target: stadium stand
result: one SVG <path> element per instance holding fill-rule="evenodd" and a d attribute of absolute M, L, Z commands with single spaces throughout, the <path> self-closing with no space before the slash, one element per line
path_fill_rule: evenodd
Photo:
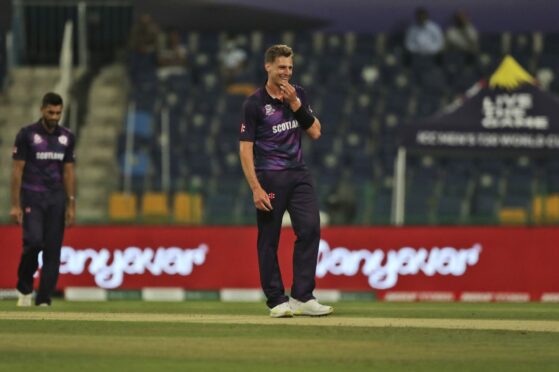
<path fill-rule="evenodd" d="M 511 52 L 532 75 L 555 59 L 554 36 L 535 33 L 513 35 L 507 34 L 482 34 L 481 51 L 476 60 L 471 62 L 457 52 L 444 53 L 442 64 L 416 57 L 407 66 L 402 58 L 401 46 L 394 35 L 375 35 L 307 33 L 267 33 L 253 32 L 242 35 L 191 33 L 184 40 L 197 40 L 196 56 L 188 79 L 149 87 L 162 98 L 149 103 L 152 115 L 157 118 L 166 107 L 171 111 L 171 148 L 180 147 L 180 151 L 172 150 L 171 174 L 174 180 L 197 178 L 204 185 L 201 189 L 205 203 L 205 223 L 249 222 L 252 212 L 236 155 L 240 110 L 245 94 L 230 93 L 220 85 L 217 64 L 212 62 L 222 42 L 234 36 L 243 39 L 249 55 L 259 58 L 265 43 L 291 41 L 297 49 L 295 80 L 307 83 L 310 96 L 324 126 L 322 139 L 312 144 L 305 142 L 305 157 L 317 178 L 321 209 L 328 210 L 327 200 L 342 169 L 350 169 L 352 178 L 360 189 L 371 188 L 371 206 L 363 205 L 353 223 L 388 223 L 391 209 L 393 171 L 398 127 L 416 119 L 434 114 L 480 79 L 489 77 L 505 53 Z M 530 210 L 544 182 L 550 191 L 559 187 L 547 161 L 531 164 L 520 158 L 504 159 L 431 159 L 410 162 L 409 169 L 407 211 L 408 223 L 519 223 L 532 221 Z M 246 78 L 262 77 L 261 66 L 255 63 L 248 67 Z M 154 144 L 149 163 L 160 164 L 161 148 Z M 145 83 L 132 78 L 133 91 L 145 91 Z M 142 176 L 158 178 L 162 169 L 157 166 Z M 145 65 L 141 76 L 151 76 L 155 66 Z M 151 186 L 159 182 L 143 182 Z M 140 188 L 136 192 L 153 191 Z"/>
<path fill-rule="evenodd" d="M 78 145 L 75 153 L 79 163 L 77 170 L 77 175 L 79 182 L 80 207 L 77 212 L 80 221 L 101 221 L 111 216 L 107 209 L 111 192 L 117 191 L 119 184 L 118 173 L 120 157 L 115 155 L 118 145 L 119 132 L 125 119 L 128 91 L 128 86 L 124 66 L 114 64 L 105 67 L 96 75 L 90 87 L 87 101 L 88 110 L 78 133 Z M 137 173 L 141 173 L 147 166 L 148 158 L 138 154 L 133 170 Z"/>
<path fill-rule="evenodd" d="M 119 192 L 115 192 L 110 195 L 109 202 L 109 218 L 111 222 L 134 221 L 137 216 L 137 196 L 133 194 L 121 193 Z"/>
<path fill-rule="evenodd" d="M 42 95 L 53 87 L 59 76 L 58 69 L 50 67 L 18 67 L 11 69 L 9 77 L 10 83 L 4 93 L 6 98 L 0 103 L 0 115 L 2 118 L 2 140 L 0 144 L 0 152 L 6 156 L 0 156 L 0 178 L 3 180 L 11 180 L 11 157 L 13 142 L 23 123 L 29 124 L 37 120 Z M 0 206 L 4 211 L 9 210 L 10 182 L 0 182 Z M 36 108 L 33 110 L 29 110 L 30 107 Z M 13 119 L 17 117 L 17 121 Z"/>
<path fill-rule="evenodd" d="M 328 198 L 335 191 L 342 170 L 349 170 L 358 195 L 368 195 L 349 223 L 360 224 L 388 224 L 392 204 L 393 175 L 398 129 L 416 119 L 432 115 L 461 95 L 477 81 L 488 77 L 506 53 L 511 53 L 533 77 L 555 71 L 559 58 L 559 35 L 550 33 L 481 33 L 480 52 L 472 61 L 454 51 L 444 52 L 440 63 L 418 58 L 405 62 L 400 34 L 325 33 L 321 32 L 266 32 L 222 33 L 193 31 L 181 36 L 189 52 L 187 73 L 162 79 L 157 77 L 157 65 L 154 59 L 131 52 L 126 65 L 107 66 L 95 77 L 89 94 L 88 113 L 79 134 L 78 159 L 82 209 L 78 210 L 81 221 L 140 218 L 149 211 L 144 209 L 147 196 L 157 192 L 167 196 L 166 209 L 158 209 L 156 215 L 181 223 L 252 223 L 254 215 L 238 159 L 237 135 L 243 100 L 255 85 L 263 83 L 265 78 L 260 61 L 265 47 L 272 43 L 285 42 L 294 46 L 296 54 L 294 81 L 304 84 L 323 125 L 321 141 L 304 143 L 305 159 L 315 175 L 322 210 L 328 211 Z M 434 157 L 410 159 L 408 170 L 406 211 L 409 223 L 502 223 L 514 221 L 534 222 L 557 220 L 555 196 L 559 191 L 559 164 L 554 160 L 513 158 L 488 160 Z M 15 68 L 10 73 L 8 91 L 10 116 L 20 118 L 13 125 L 2 118 L 2 148 L 5 154 L 24 116 L 19 112 L 36 103 L 37 98 L 28 92 L 41 92 L 52 86 L 50 72 Z M 224 43 L 234 38 L 247 53 L 249 62 L 234 84 L 225 87 L 220 75 L 217 56 Z M 141 213 L 132 213 L 128 204 L 113 198 L 119 191 L 143 200 Z M 559 95 L 559 79 L 551 75 L 543 87 Z M 9 176 L 9 161 L 3 156 L 1 166 L 3 180 Z M 0 190 L 2 205 L 7 206 L 8 186 L 3 183 Z M 127 127 L 132 128 L 132 142 L 127 135 Z M 116 173 L 118 177 L 108 179 L 103 175 Z M 36 89 L 29 90 L 30 76 Z"/>

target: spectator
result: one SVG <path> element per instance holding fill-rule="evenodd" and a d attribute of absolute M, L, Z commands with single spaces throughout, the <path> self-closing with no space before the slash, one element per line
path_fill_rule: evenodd
<path fill-rule="evenodd" d="M 158 76 L 161 80 L 166 80 L 169 76 L 174 75 L 184 76 L 187 72 L 187 48 L 181 41 L 179 31 L 173 30 L 166 35 L 163 46 L 159 49 L 158 58 L 158 68 L 157 72 Z"/>
<path fill-rule="evenodd" d="M 412 54 L 424 55 L 429 56 L 434 56 L 438 54 L 442 51 L 444 44 L 444 37 L 441 28 L 434 22 L 430 20 L 427 10 L 424 8 L 418 8 L 415 13 L 415 22 L 408 29 L 406 33 L 405 45 L 407 50 Z"/>
<path fill-rule="evenodd" d="M 157 50 L 159 39 L 159 27 L 149 14 L 142 14 L 132 28 L 130 40 L 130 45 L 133 52 L 144 54 L 154 54 Z"/>
<path fill-rule="evenodd" d="M 130 44 L 130 74 L 134 85 L 138 85 L 145 81 L 151 81 L 156 80 L 157 54 L 160 34 L 159 27 L 149 14 L 142 14 L 132 28 L 129 42 Z"/>
<path fill-rule="evenodd" d="M 223 80 L 227 86 L 235 82 L 246 66 L 247 54 L 244 50 L 237 46 L 234 40 L 227 41 L 224 49 L 219 53 L 219 58 L 221 65 L 221 71 Z"/>
<path fill-rule="evenodd" d="M 465 13 L 465 12 L 458 10 L 453 17 L 453 24 L 446 30 L 446 38 L 447 48 L 450 50 L 454 50 L 461 51 L 473 56 L 479 52 L 479 46 L 478 33 L 476 29 L 470 21 Z"/>

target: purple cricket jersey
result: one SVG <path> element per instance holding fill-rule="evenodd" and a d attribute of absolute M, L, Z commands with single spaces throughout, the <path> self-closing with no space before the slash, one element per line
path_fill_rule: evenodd
<path fill-rule="evenodd" d="M 239 141 L 247 141 L 254 142 L 254 162 L 256 171 L 295 169 L 306 167 L 303 161 L 301 145 L 301 135 L 303 131 L 295 119 L 294 114 L 287 103 L 271 97 L 263 86 L 245 100 L 243 107 L 243 118 L 240 129 Z M 301 101 L 302 105 L 312 112 L 305 93 L 302 87 L 294 85 L 298 97 Z"/>
<path fill-rule="evenodd" d="M 15 160 L 25 160 L 25 165 L 22 180 L 22 189 L 38 192 L 43 192 L 53 190 L 58 190 L 63 188 L 63 169 L 64 163 L 71 163 L 75 161 L 74 153 L 75 137 L 69 130 L 58 125 L 51 135 L 45 130 L 40 121 L 36 123 L 31 124 L 21 129 L 17 135 L 14 146 L 12 158 Z"/>

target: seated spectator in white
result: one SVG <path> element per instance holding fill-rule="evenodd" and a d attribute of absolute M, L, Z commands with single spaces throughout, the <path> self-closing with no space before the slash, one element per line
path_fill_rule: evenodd
<path fill-rule="evenodd" d="M 181 38 L 179 32 L 175 30 L 168 32 L 161 48 L 159 49 L 158 58 L 158 67 L 157 72 L 158 76 L 162 81 L 173 75 L 187 75 L 187 58 L 188 54 L 186 46 L 181 42 Z"/>
<path fill-rule="evenodd" d="M 435 55 L 442 51 L 444 44 L 444 37 L 441 28 L 434 22 L 430 20 L 427 10 L 423 8 L 418 8 L 415 13 L 415 21 L 408 29 L 406 35 L 405 44 L 406 48 L 410 53 L 429 56 L 430 55 Z"/>
<path fill-rule="evenodd" d="M 219 58 L 221 65 L 221 70 L 223 79 L 226 85 L 236 82 L 236 78 L 244 69 L 246 64 L 247 58 L 247 53 L 242 49 L 237 46 L 234 41 L 231 40 L 226 43 L 225 47 L 219 54 Z"/>
<path fill-rule="evenodd" d="M 453 17 L 453 23 L 446 31 L 446 38 L 447 48 L 450 50 L 455 50 L 464 52 L 470 54 L 477 54 L 479 50 L 479 42 L 478 33 L 476 29 L 463 11 L 457 11 Z"/>

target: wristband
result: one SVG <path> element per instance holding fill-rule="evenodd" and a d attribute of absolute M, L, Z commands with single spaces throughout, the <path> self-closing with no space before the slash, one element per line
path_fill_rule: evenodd
<path fill-rule="evenodd" d="M 297 121 L 301 127 L 305 130 L 309 129 L 313 124 L 315 120 L 314 116 L 307 110 L 302 106 L 296 111 L 294 111 L 294 116 Z"/>

